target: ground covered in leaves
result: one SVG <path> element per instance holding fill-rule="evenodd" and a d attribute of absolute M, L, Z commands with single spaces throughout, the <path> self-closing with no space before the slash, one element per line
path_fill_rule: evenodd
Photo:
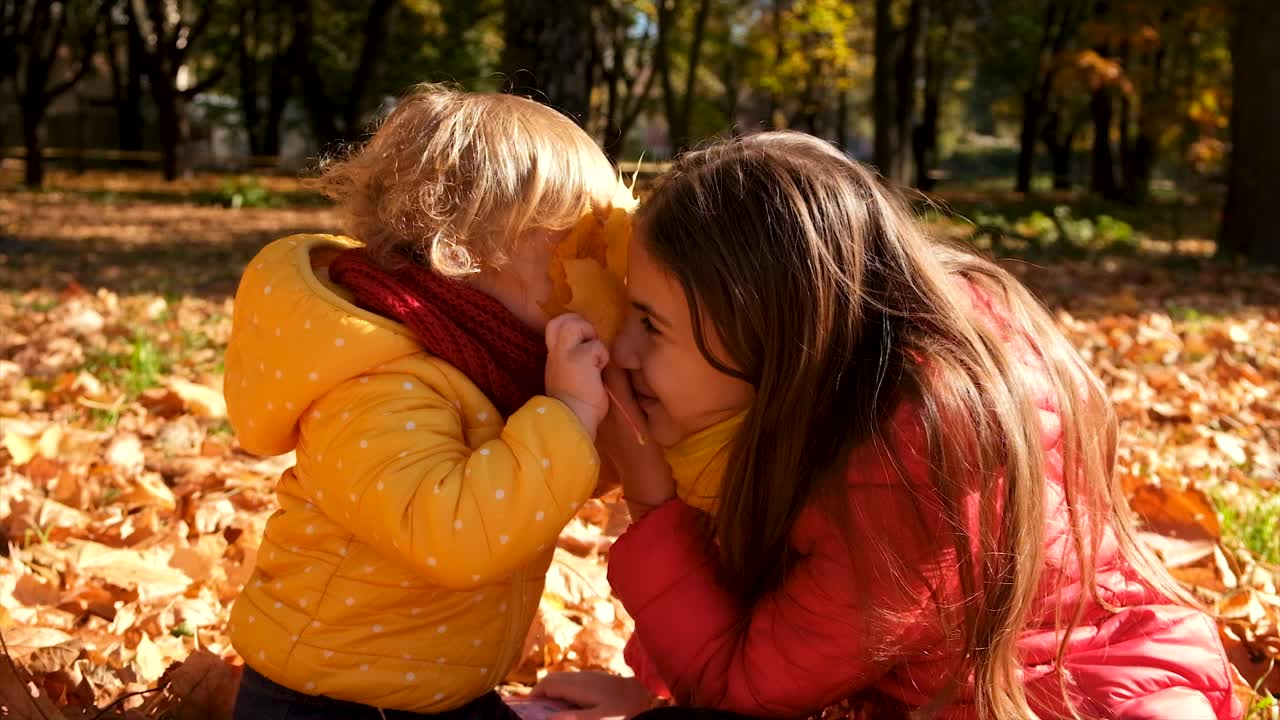
<path fill-rule="evenodd" d="M 55 175 L 47 193 L 0 192 L 0 630 L 10 662 L 0 658 L 0 702 L 12 717 L 77 718 L 158 717 L 227 718 L 240 663 L 226 638 L 227 611 L 253 565 L 261 529 L 274 508 L 270 489 L 290 457 L 255 458 L 240 451 L 226 421 L 219 385 L 235 284 L 242 266 L 265 241 L 296 231 L 337 231 L 336 217 L 290 181 L 215 179 L 168 187 L 139 176 L 101 173 L 82 178 Z M 1028 242 L 1038 223 L 1068 242 L 1081 224 L 1060 212 L 1052 228 L 1033 216 L 980 221 L 987 233 L 1006 232 L 1036 259 L 1008 263 L 1057 313 L 1063 327 L 1108 386 L 1123 423 L 1119 476 L 1145 526 L 1144 536 L 1177 575 L 1215 610 L 1234 664 L 1259 691 L 1254 717 L 1280 717 L 1264 695 L 1280 691 L 1280 518 L 1280 276 L 1166 253 L 1154 258 L 1142 244 L 1204 243 L 1193 238 L 1145 238 L 1124 253 L 1083 246 L 1056 254 L 1052 242 Z M 603 577 L 609 546 L 626 522 L 615 503 L 593 500 L 563 534 L 524 663 L 508 678 L 516 691 L 549 669 L 594 668 L 624 671 L 620 650 L 631 626 Z M 940 231 L 964 235 L 972 230 L 958 220 L 938 220 Z"/>

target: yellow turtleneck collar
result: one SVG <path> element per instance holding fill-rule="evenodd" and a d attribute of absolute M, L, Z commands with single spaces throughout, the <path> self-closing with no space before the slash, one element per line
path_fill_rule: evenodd
<path fill-rule="evenodd" d="M 730 418 L 693 434 L 664 451 L 665 457 L 672 470 L 678 495 L 686 504 L 708 513 L 714 513 L 729 456 L 729 447 L 747 415 L 745 410 Z"/>

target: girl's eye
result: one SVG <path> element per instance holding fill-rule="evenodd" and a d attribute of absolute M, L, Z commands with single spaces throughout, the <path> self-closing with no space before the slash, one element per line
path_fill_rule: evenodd
<path fill-rule="evenodd" d="M 661 334 L 648 316 L 642 316 L 640 322 L 646 334 L 655 335 L 659 335 Z"/>

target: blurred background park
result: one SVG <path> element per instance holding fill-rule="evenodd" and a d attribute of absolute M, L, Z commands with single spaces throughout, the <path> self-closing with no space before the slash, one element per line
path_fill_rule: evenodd
<path fill-rule="evenodd" d="M 165 0 L 0 0 L 0 556 L 0 626 L 12 664 L 0 663 L 0 706 L 15 682 L 45 689 L 45 717 L 102 707 L 106 717 L 156 717 L 187 701 L 219 718 L 226 686 L 193 692 L 180 668 L 217 678 L 237 661 L 225 638 L 226 611 L 252 563 L 275 476 L 289 459 L 255 459 L 238 450 L 220 397 L 223 356 L 238 275 L 263 243 L 294 232 L 339 232 L 339 219 L 306 182 L 326 156 L 362 140 L 408 88 L 423 81 L 526 94 L 575 118 L 643 189 L 674 155 L 709 139 L 773 128 L 802 130 L 831 141 L 909 193 L 932 232 L 997 255 L 1039 294 L 1110 389 L 1123 423 L 1118 473 L 1154 549 L 1218 616 L 1233 661 L 1253 688 L 1254 717 L 1280 718 L 1270 694 L 1280 689 L 1280 340 L 1280 236 L 1271 225 L 1280 183 L 1280 4 L 1274 0 Z M 607 501 L 589 506 L 562 539 L 542 612 L 512 685 L 527 684 L 550 667 L 622 669 L 619 648 L 630 627 L 601 574 L 618 508 Z"/>

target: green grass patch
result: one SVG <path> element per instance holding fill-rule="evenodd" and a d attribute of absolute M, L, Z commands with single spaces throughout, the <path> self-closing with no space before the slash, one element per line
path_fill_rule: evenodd
<path fill-rule="evenodd" d="M 56 297 L 50 295 L 39 297 L 28 303 L 21 305 L 22 309 L 30 312 L 41 313 L 51 311 L 57 307 L 59 303 Z"/>
<path fill-rule="evenodd" d="M 123 389 L 131 400 L 146 390 L 158 386 L 162 377 L 170 372 L 173 362 L 151 339 L 141 335 L 134 335 L 127 349 L 117 352 L 105 350 L 87 352 L 83 369 L 103 381 Z M 111 418 L 102 417 L 94 420 L 115 421 Z"/>
<path fill-rule="evenodd" d="M 1090 216 L 1080 216 L 1070 205 L 1060 204 L 1046 210 L 1033 209 L 1023 215 L 1012 208 L 984 207 L 980 206 L 961 216 L 974 225 L 970 242 L 999 251 L 1011 246 L 1035 252 L 1071 256 L 1103 252 L 1110 254 L 1135 254 L 1147 236 L 1134 228 L 1132 224 L 1107 213 L 1100 213 Z"/>
<path fill-rule="evenodd" d="M 1280 564 L 1280 493 L 1258 491 L 1241 488 L 1234 496 L 1228 497 L 1220 491 L 1209 493 L 1219 514 L 1224 539 L 1238 542 L 1266 563 Z"/>
<path fill-rule="evenodd" d="M 223 418 L 214 422 L 205 429 L 208 436 L 220 436 L 228 439 L 234 437 L 235 432 L 229 420 Z"/>
<path fill-rule="evenodd" d="M 90 408 L 90 419 L 95 429 L 100 431 L 110 429 L 116 426 L 120 417 L 120 413 L 118 409 L 98 408 Z"/>

